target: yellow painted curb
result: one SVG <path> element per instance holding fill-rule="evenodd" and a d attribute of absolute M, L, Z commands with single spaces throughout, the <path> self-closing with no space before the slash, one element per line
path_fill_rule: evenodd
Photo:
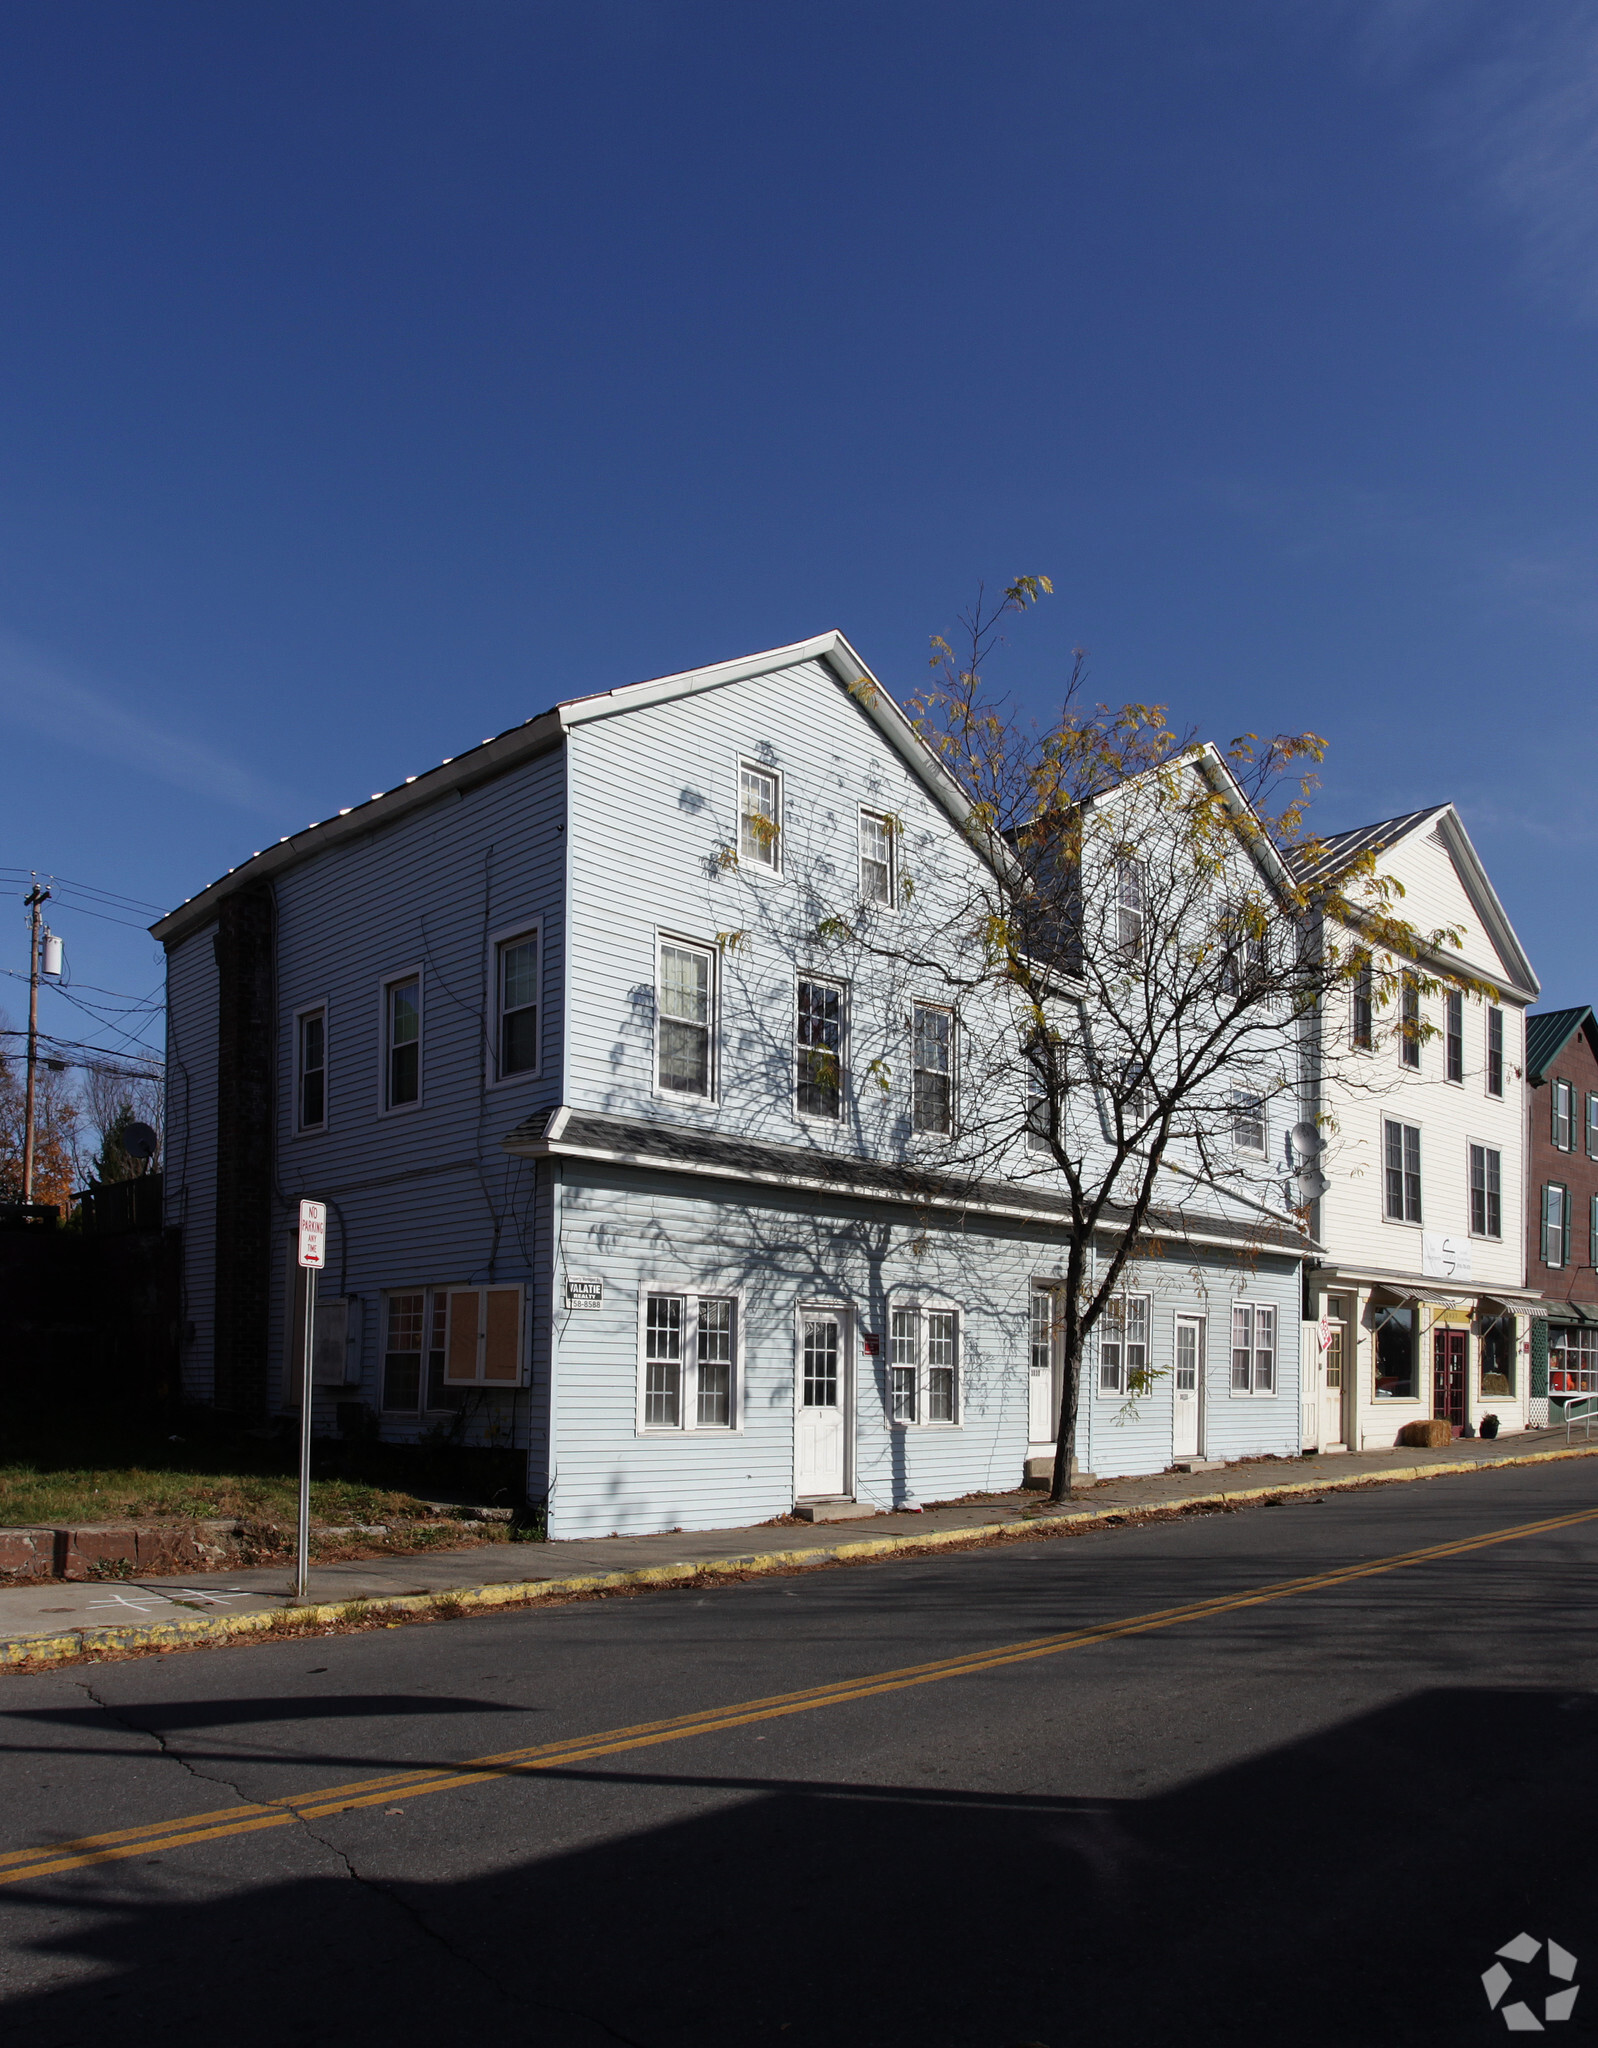
<path fill-rule="evenodd" d="M 532 1603 L 545 1598 L 674 1584 L 727 1572 L 766 1572 L 887 1557 L 1003 1537 L 1023 1541 L 1036 1534 L 1125 1520 L 1137 1516 L 1175 1516 L 1188 1509 L 1355 1489 L 1373 1484 L 1403 1482 L 1598 1455 L 1598 1443 L 1478 1460 L 1455 1460 L 1312 1481 L 1297 1481 L 1184 1496 L 1171 1501 L 1074 1510 L 1029 1519 L 818 1546 L 681 1562 L 606 1573 L 491 1584 L 434 1593 L 387 1596 L 170 1622 L 98 1627 L 0 1641 L 0 1667 L 41 1666 L 100 1651 L 193 1647 L 310 1626 L 377 1620 L 388 1614 L 451 1618 L 460 1613 Z"/>

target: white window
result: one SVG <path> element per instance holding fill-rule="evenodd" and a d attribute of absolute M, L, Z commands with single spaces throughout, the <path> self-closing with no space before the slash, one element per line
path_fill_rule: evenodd
<path fill-rule="evenodd" d="M 1239 1149 L 1261 1154 L 1265 1153 L 1267 1132 L 1265 1104 L 1261 1096 L 1243 1092 L 1234 1092 L 1232 1098 L 1232 1132 L 1234 1145 Z"/>
<path fill-rule="evenodd" d="M 1118 862 L 1116 874 L 1116 921 L 1117 947 L 1123 958 L 1129 961 L 1140 958 L 1143 950 L 1145 912 L 1145 883 L 1142 865 L 1133 859 Z"/>
<path fill-rule="evenodd" d="M 1555 1079 L 1551 1085 L 1551 1141 L 1556 1150 L 1571 1152 L 1575 1149 L 1575 1090 L 1569 1081 Z"/>
<path fill-rule="evenodd" d="M 1050 1135 L 1051 1108 L 1049 1083 L 1038 1062 L 1038 1056 L 1029 1051 L 1025 1056 L 1026 1084 L 1025 1119 L 1025 1148 L 1029 1154 L 1048 1156 L 1053 1152 Z"/>
<path fill-rule="evenodd" d="M 1421 1064 L 1422 1025 L 1418 978 L 1406 970 L 1401 977 L 1400 1004 L 1400 1057 L 1402 1065 L 1418 1071 Z"/>
<path fill-rule="evenodd" d="M 1502 1010 L 1496 1006 L 1489 1006 L 1486 1013 L 1486 1030 L 1487 1034 L 1485 1085 L 1487 1094 L 1497 1097 L 1504 1095 L 1504 1034 Z"/>
<path fill-rule="evenodd" d="M 745 761 L 739 767 L 739 861 L 773 873 L 780 872 L 780 778 L 775 771 Z"/>
<path fill-rule="evenodd" d="M 796 1105 L 800 1115 L 836 1121 L 841 1111 L 845 991 L 840 983 L 802 978 L 797 985 L 795 1044 L 796 1072 Z"/>
<path fill-rule="evenodd" d="M 390 1292 L 384 1303 L 385 1326 L 381 1402 L 384 1412 L 410 1413 L 459 1411 L 468 1397 L 464 1391 L 446 1386 L 449 1289 L 417 1287 Z"/>
<path fill-rule="evenodd" d="M 918 1003 L 913 1006 L 912 1025 L 913 1042 L 912 1063 L 912 1120 L 915 1131 L 947 1133 L 952 1129 L 954 1066 L 954 1020 L 952 1011 L 944 1007 Z"/>
<path fill-rule="evenodd" d="M 1470 1228 L 1473 1235 L 1494 1238 L 1501 1238 L 1501 1153 L 1497 1149 L 1472 1143 L 1468 1146 L 1470 1183 Z"/>
<path fill-rule="evenodd" d="M 892 909 L 896 902 L 894 840 L 892 823 L 886 815 L 863 810 L 859 814 L 858 837 L 861 899 L 864 903 Z"/>
<path fill-rule="evenodd" d="M 515 1387 L 522 1379 L 523 1289 L 519 1286 L 492 1286 L 477 1288 L 451 1288 L 444 1291 L 447 1303 L 444 1384 L 448 1387 Z"/>
<path fill-rule="evenodd" d="M 1561 1184 L 1545 1184 L 1542 1190 L 1541 1231 L 1542 1262 L 1549 1268 L 1562 1268 L 1569 1264 L 1571 1202 L 1569 1188 Z"/>
<path fill-rule="evenodd" d="M 1384 1120 L 1384 1213 L 1388 1220 L 1415 1223 L 1422 1222 L 1420 1151 L 1420 1133 L 1418 1128 L 1395 1120 Z"/>
<path fill-rule="evenodd" d="M 384 1069 L 384 1107 L 390 1110 L 416 1104 L 421 1099 L 421 985 L 419 973 L 411 973 L 385 982 L 383 1000 Z"/>
<path fill-rule="evenodd" d="M 540 935 L 536 929 L 501 940 L 495 947 L 497 1000 L 496 1067 L 498 1078 L 536 1074 L 539 1066 L 540 994 Z"/>
<path fill-rule="evenodd" d="M 1274 1394 L 1276 1387 L 1276 1310 L 1274 1306 L 1235 1302 L 1232 1314 L 1232 1346 L 1231 1389 L 1234 1394 Z"/>
<path fill-rule="evenodd" d="M 327 1119 L 327 1042 L 325 1005 L 298 1012 L 295 1031 L 295 1128 L 302 1133 L 323 1129 Z"/>
<path fill-rule="evenodd" d="M 1463 997 L 1457 990 L 1445 993 L 1445 1076 L 1450 1083 L 1462 1083 L 1464 1075 L 1464 1042 Z"/>
<path fill-rule="evenodd" d="M 958 1419 L 959 1314 L 954 1309 L 907 1307 L 891 1310 L 890 1400 L 891 1420 L 899 1424 L 955 1424 Z"/>
<path fill-rule="evenodd" d="M 1148 1383 L 1148 1350 L 1151 1297 L 1129 1294 L 1116 1297 L 1107 1303 L 1099 1325 L 1099 1355 L 1098 1390 L 1104 1395 L 1136 1395 L 1145 1391 Z"/>
<path fill-rule="evenodd" d="M 1587 1156 L 1591 1159 L 1598 1159 L 1598 1093 L 1588 1092 L 1585 1097 L 1585 1143 Z"/>
<path fill-rule="evenodd" d="M 1365 958 L 1359 963 L 1352 990 L 1351 1044 L 1357 1049 L 1370 1049 L 1374 1042 L 1374 983 L 1373 970 L 1369 959 Z"/>
<path fill-rule="evenodd" d="M 714 955 L 711 949 L 663 939 L 660 944 L 657 990 L 657 1077 L 660 1090 L 681 1096 L 708 1099 L 713 1093 L 712 1041 L 714 1004 Z"/>
<path fill-rule="evenodd" d="M 642 1299 L 640 1426 L 645 1431 L 731 1430 L 737 1416 L 738 1305 L 734 1297 L 649 1290 Z"/>

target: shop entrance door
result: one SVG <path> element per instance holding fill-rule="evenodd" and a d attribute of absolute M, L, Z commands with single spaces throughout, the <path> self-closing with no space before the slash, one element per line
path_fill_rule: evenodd
<path fill-rule="evenodd" d="M 1465 1422 L 1468 1339 L 1464 1330 L 1443 1327 L 1435 1330 L 1434 1337 L 1434 1417 L 1447 1420 L 1458 1429 Z"/>

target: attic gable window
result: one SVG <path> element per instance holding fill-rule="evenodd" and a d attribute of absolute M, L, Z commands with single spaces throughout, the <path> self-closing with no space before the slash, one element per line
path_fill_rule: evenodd
<path fill-rule="evenodd" d="M 780 872 L 780 778 L 775 771 L 743 761 L 739 769 L 739 861 L 772 873 Z"/>
<path fill-rule="evenodd" d="M 864 903 L 892 909 L 895 903 L 894 854 L 893 832 L 889 819 L 884 815 L 863 810 L 859 814 L 860 897 Z"/>
<path fill-rule="evenodd" d="M 1126 962 L 1139 960 L 1143 953 L 1145 910 L 1145 880 L 1141 863 L 1131 859 L 1118 862 L 1116 874 L 1116 931 L 1118 952 Z"/>

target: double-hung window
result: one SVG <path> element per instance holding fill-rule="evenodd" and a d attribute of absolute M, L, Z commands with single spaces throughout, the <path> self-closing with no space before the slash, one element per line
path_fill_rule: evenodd
<path fill-rule="evenodd" d="M 801 1116 L 838 1120 L 841 1109 L 845 992 L 840 984 L 829 981 L 802 979 L 797 984 L 796 1027 L 796 1104 Z"/>
<path fill-rule="evenodd" d="M 863 810 L 859 813 L 858 836 L 860 896 L 863 903 L 891 909 L 896 901 L 895 880 L 894 835 L 891 820 L 884 814 Z"/>
<path fill-rule="evenodd" d="M 1504 1042 L 1503 1011 L 1498 1006 L 1489 1005 L 1486 1012 L 1486 1061 L 1485 1084 L 1487 1094 L 1501 1098 L 1504 1093 Z"/>
<path fill-rule="evenodd" d="M 467 1388 L 514 1387 L 521 1378 L 522 1288 L 415 1288 L 392 1291 L 386 1298 L 381 1403 L 385 1413 L 457 1412 L 467 1400 Z"/>
<path fill-rule="evenodd" d="M 1233 1303 L 1232 1319 L 1231 1391 L 1235 1394 L 1274 1394 L 1276 1386 L 1276 1355 L 1277 1341 L 1276 1310 L 1274 1306 L 1250 1303 Z"/>
<path fill-rule="evenodd" d="M 1585 1097 L 1585 1149 L 1589 1159 L 1598 1159 L 1598 1092 L 1588 1092 Z"/>
<path fill-rule="evenodd" d="M 1410 1223 L 1422 1221 L 1420 1151 L 1420 1133 L 1418 1127 L 1387 1118 L 1383 1123 L 1384 1145 L 1384 1214 L 1388 1220 Z"/>
<path fill-rule="evenodd" d="M 1421 1063 L 1421 1013 L 1418 980 L 1414 974 L 1407 971 L 1401 977 L 1400 1009 L 1401 1013 L 1400 1046 L 1401 1064 L 1413 1070 L 1419 1070 Z"/>
<path fill-rule="evenodd" d="M 1263 1154 L 1267 1148 L 1266 1110 L 1263 1098 L 1256 1094 L 1234 1091 L 1232 1098 L 1232 1133 L 1234 1146 L 1240 1150 Z"/>
<path fill-rule="evenodd" d="M 1116 872 L 1116 931 L 1118 951 L 1125 962 L 1141 959 L 1144 943 L 1145 903 L 1145 881 L 1143 867 L 1139 861 L 1129 859 L 1118 862 Z"/>
<path fill-rule="evenodd" d="M 780 809 L 781 779 L 775 771 L 745 761 L 739 767 L 739 861 L 771 873 L 780 872 Z"/>
<path fill-rule="evenodd" d="M 1496 1149 L 1472 1143 L 1469 1148 L 1471 1234 L 1495 1239 L 1501 1237 L 1501 1153 Z"/>
<path fill-rule="evenodd" d="M 295 1095 L 296 1129 L 301 1132 L 321 1130 L 327 1121 L 327 1043 L 325 1006 L 299 1012 L 296 1022 L 296 1076 Z"/>
<path fill-rule="evenodd" d="M 735 1426 L 737 1398 L 737 1302 L 731 1297 L 668 1292 L 647 1292 L 643 1301 L 641 1425 L 644 1430 L 727 1430 Z"/>
<path fill-rule="evenodd" d="M 1029 1049 L 1024 1055 L 1025 1077 L 1024 1137 L 1026 1151 L 1032 1155 L 1051 1156 L 1053 1151 L 1051 1140 L 1051 1092 L 1047 1075 L 1040 1062 L 1046 1056 Z"/>
<path fill-rule="evenodd" d="M 915 1003 L 912 1012 L 912 1121 L 915 1131 L 947 1134 L 952 1130 L 954 1075 L 954 1015 L 948 1007 Z"/>
<path fill-rule="evenodd" d="M 953 1424 L 958 1421 L 959 1311 L 945 1308 L 900 1307 L 892 1309 L 889 1360 L 891 1421 L 901 1424 Z"/>
<path fill-rule="evenodd" d="M 1551 1140 L 1555 1149 L 1567 1153 L 1575 1150 L 1575 1089 L 1569 1081 L 1555 1079 L 1551 1084 Z"/>
<path fill-rule="evenodd" d="M 536 1073 L 539 1063 L 539 933 L 533 931 L 500 941 L 496 948 L 497 1021 L 496 1068 L 499 1078 Z"/>
<path fill-rule="evenodd" d="M 1445 997 L 1445 1076 L 1450 1083 L 1462 1083 L 1464 1072 L 1464 1048 L 1463 995 L 1457 991 L 1448 991 Z"/>
<path fill-rule="evenodd" d="M 384 987 L 384 1019 L 385 1061 L 384 1104 L 390 1110 L 419 1102 L 421 1094 L 421 999 L 420 976 L 412 974 L 389 981 Z"/>
<path fill-rule="evenodd" d="M 1564 1268 L 1570 1263 L 1570 1221 L 1571 1201 L 1568 1187 L 1557 1183 L 1548 1183 L 1542 1188 L 1541 1223 L 1541 1252 L 1543 1264 L 1550 1268 Z"/>
<path fill-rule="evenodd" d="M 714 1004 L 714 956 L 709 948 L 663 939 L 660 944 L 657 986 L 657 1077 L 660 1090 L 680 1096 L 708 1099 L 713 1093 L 712 1037 Z"/>
<path fill-rule="evenodd" d="M 1102 1395 L 1135 1395 L 1147 1390 L 1149 1352 L 1148 1351 L 1151 1301 L 1147 1295 L 1129 1294 L 1115 1297 L 1106 1304 L 1099 1326 L 1098 1388 Z"/>
<path fill-rule="evenodd" d="M 1598 1193 L 1590 1197 L 1589 1210 L 1589 1231 L 1588 1264 L 1598 1269 Z"/>
<path fill-rule="evenodd" d="M 1358 966 L 1352 991 L 1351 1042 L 1356 1049 L 1370 1049 L 1374 1041 L 1374 981 L 1372 965 L 1368 958 L 1363 958 Z"/>

